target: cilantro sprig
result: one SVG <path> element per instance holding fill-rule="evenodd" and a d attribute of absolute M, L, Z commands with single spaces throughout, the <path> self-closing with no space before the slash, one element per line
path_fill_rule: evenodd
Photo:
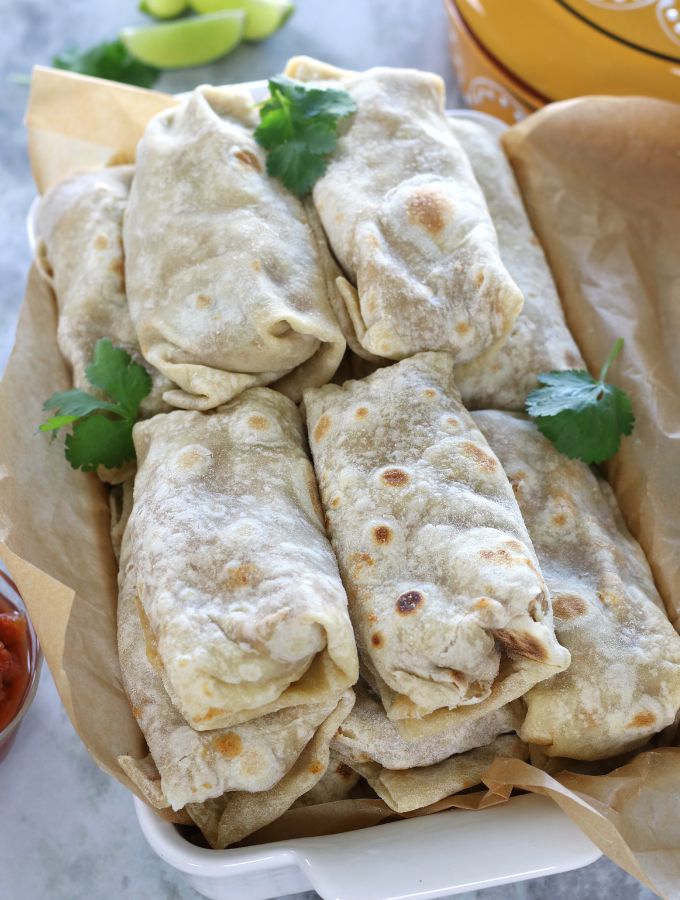
<path fill-rule="evenodd" d="M 260 123 L 255 132 L 256 141 L 267 150 L 267 171 L 270 176 L 279 178 L 286 187 L 300 197 L 309 193 L 317 180 L 325 172 L 328 157 L 336 147 L 338 122 L 356 111 L 356 105 L 347 91 L 331 88 L 310 87 L 279 74 L 269 80 L 270 98 L 260 105 Z"/>
<path fill-rule="evenodd" d="M 39 431 L 53 431 L 69 425 L 73 427 L 65 442 L 65 455 L 73 468 L 92 472 L 100 465 L 114 469 L 136 456 L 131 431 L 137 419 L 141 402 L 150 392 L 152 385 L 151 378 L 144 367 L 134 362 L 126 351 L 113 345 L 109 339 L 100 339 L 95 346 L 92 363 L 85 368 L 86 376 L 91 385 L 108 396 L 108 400 L 78 389 L 56 392 L 44 403 L 43 408 L 54 412 L 53 416 L 40 425 Z"/>
<path fill-rule="evenodd" d="M 615 343 L 596 381 L 586 370 L 553 371 L 538 376 L 540 387 L 531 392 L 526 399 L 526 410 L 542 433 L 552 441 L 559 450 L 569 457 L 580 459 L 588 463 L 599 463 L 610 458 L 618 451 L 622 436 L 632 433 L 635 421 L 630 397 L 625 391 L 605 381 L 610 367 L 623 347 L 625 341 L 621 337 Z"/>
<path fill-rule="evenodd" d="M 72 48 L 54 57 L 52 63 L 54 67 L 74 72 L 147 88 L 153 87 L 160 74 L 160 70 L 137 60 L 128 51 L 120 39 L 109 42 L 104 42 L 82 51 Z"/>

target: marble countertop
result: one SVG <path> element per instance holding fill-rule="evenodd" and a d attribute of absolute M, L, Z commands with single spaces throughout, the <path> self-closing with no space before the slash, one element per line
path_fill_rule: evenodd
<path fill-rule="evenodd" d="M 12 752 L 0 767 L 0 792 L 3 827 L 0 843 L 0 896 L 9 900 L 96 900 L 146 897 L 163 900 L 190 900 L 199 896 L 149 849 L 138 827 L 129 793 L 95 766 L 68 721 L 46 666 L 36 698 L 21 728 Z M 0 126 L 4 134 L 0 166 L 0 181 L 4 210 L 0 226 L 0 267 L 3 289 L 0 299 L 0 371 L 9 356 L 30 258 L 25 232 L 26 213 L 34 194 L 28 163 L 22 120 L 28 87 L 8 81 L 11 74 L 29 72 L 33 63 L 47 64 L 55 52 L 112 38 L 120 27 L 141 20 L 134 0 L 20 0 L 1 0 L 2 26 L 0 33 Z M 204 82 L 221 83 L 258 79 L 280 70 L 287 57 L 303 52 L 352 69 L 379 64 L 419 67 L 440 73 L 447 81 L 450 107 L 460 102 L 447 49 L 445 17 L 441 0 L 297 0 L 297 11 L 283 30 L 265 43 L 238 48 L 230 57 L 212 66 L 164 75 L 157 87 L 168 92 L 185 90 Z M 566 874 L 459 896 L 487 900 L 536 900 L 540 898 L 585 900 L 595 897 L 640 900 L 654 896 L 606 859 L 586 868 Z"/>

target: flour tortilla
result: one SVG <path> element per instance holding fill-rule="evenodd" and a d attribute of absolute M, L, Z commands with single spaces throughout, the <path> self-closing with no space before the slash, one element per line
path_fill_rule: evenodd
<path fill-rule="evenodd" d="M 449 118 L 449 127 L 469 157 L 476 178 L 484 194 L 498 237 L 499 251 L 504 264 L 523 294 L 524 305 L 505 343 L 493 352 L 471 363 L 457 367 L 455 377 L 463 402 L 468 409 L 498 409 L 523 410 L 527 394 L 536 387 L 538 374 L 555 370 L 587 368 L 568 329 L 555 284 L 543 251 L 530 223 L 510 165 L 497 138 L 482 125 L 462 118 Z"/>
<path fill-rule="evenodd" d="M 394 771 L 383 767 L 376 763 L 349 763 L 353 768 L 365 778 L 370 786 L 389 807 L 399 813 L 406 813 L 423 808 L 481 783 L 484 774 L 497 757 L 525 759 L 529 756 L 527 746 L 515 735 L 504 735 L 497 738 L 490 744 L 449 758 L 435 765 Z"/>
<path fill-rule="evenodd" d="M 331 748 L 347 761 L 362 763 L 376 763 L 382 767 L 393 770 L 402 770 L 433 765 L 453 756 L 488 744 L 501 734 L 517 731 L 521 725 L 524 717 L 524 707 L 520 700 L 515 701 L 476 720 L 464 721 L 461 726 L 413 740 L 406 739 L 388 718 L 380 702 L 369 690 L 366 685 L 360 682 L 355 688 L 356 702 L 352 712 L 340 726 Z"/>
<path fill-rule="evenodd" d="M 283 395 L 267 388 L 252 388 L 213 415 L 178 410 L 137 424 L 133 432 L 138 461 L 133 510 L 124 535 L 120 571 L 121 590 L 134 590 L 157 642 L 165 685 L 173 702 L 193 728 L 206 730 L 236 725 L 282 709 L 319 704 L 336 705 L 344 691 L 357 680 L 357 656 L 343 588 L 333 553 L 323 530 L 314 473 L 303 446 L 304 437 L 298 409 Z"/>
<path fill-rule="evenodd" d="M 100 338 L 109 338 L 114 345 L 127 351 L 135 361 L 145 366 L 152 378 L 152 392 L 142 401 L 141 414 L 146 417 L 168 408 L 161 395 L 173 385 L 143 359 L 129 313 L 125 289 L 122 237 L 122 223 L 134 170 L 132 166 L 118 166 L 74 176 L 56 185 L 41 200 L 37 215 L 37 262 L 42 273 L 54 289 L 59 312 L 57 338 L 60 350 L 72 369 L 74 387 L 92 393 L 92 387 L 85 375 L 85 368 L 91 362 L 95 345 Z"/>
<path fill-rule="evenodd" d="M 221 797 L 227 791 L 263 792 L 273 789 L 294 765 L 321 725 L 337 709 L 337 697 L 330 697 L 323 703 L 285 709 L 234 727 L 199 732 L 189 726 L 174 706 L 164 687 L 161 663 L 155 639 L 134 589 L 134 578 L 123 579 L 118 610 L 118 640 L 123 682 L 135 717 L 145 737 L 160 778 L 158 782 L 151 781 L 145 792 L 157 807 L 171 806 L 176 811 L 188 804 Z M 125 759 L 126 771 L 141 766 L 140 760 Z"/>
<path fill-rule="evenodd" d="M 125 220 L 126 276 L 130 310 L 144 356 L 180 386 L 165 397 L 174 406 L 207 410 L 226 402 L 248 387 L 273 383 L 297 401 L 304 386 L 323 384 L 331 378 L 345 351 L 345 341 L 330 304 L 329 293 L 336 289 L 329 276 L 326 246 L 320 244 L 309 226 L 302 202 L 266 173 L 264 154 L 251 133 L 258 116 L 251 96 L 244 89 L 199 87 L 183 104 L 164 111 L 151 120 L 138 147 L 136 170 Z"/>
<path fill-rule="evenodd" d="M 438 76 L 417 70 L 378 68 L 361 73 L 343 71 L 303 56 L 290 60 L 285 73 L 299 80 L 347 90 L 357 104 L 357 112 L 340 126 L 337 146 L 313 189 L 313 200 L 334 254 L 345 274 L 337 283 L 353 329 L 347 336 L 352 349 L 396 361 L 426 350 L 449 350 L 459 363 L 468 362 L 505 340 L 522 306 L 522 294 L 503 265 L 489 212 L 467 157 L 449 129 L 444 109 L 444 83 Z"/>
<path fill-rule="evenodd" d="M 526 694 L 527 716 L 519 733 L 523 740 L 538 746 L 545 754 L 589 761 L 616 755 L 643 745 L 649 737 L 673 722 L 680 707 L 680 638 L 669 622 L 643 552 L 627 530 L 609 485 L 584 463 L 564 457 L 525 416 L 488 411 L 472 414 L 509 476 L 551 593 L 558 638 L 571 653 L 571 668 L 534 687 Z"/>
<path fill-rule="evenodd" d="M 364 380 L 307 390 L 304 396 L 309 437 L 328 529 L 348 595 L 353 624 L 366 677 L 379 692 L 390 720 L 421 720 L 439 710 L 455 711 L 464 706 L 476 718 L 518 697 L 538 681 L 567 667 L 570 655 L 555 639 L 548 593 L 510 485 L 496 457 L 461 402 L 454 384 L 452 357 L 445 353 L 424 353 L 378 371 Z"/>
<path fill-rule="evenodd" d="M 319 728 L 292 768 L 282 780 L 270 790 L 261 793 L 237 792 L 224 794 L 221 798 L 200 804 L 188 804 L 187 811 L 213 848 L 222 849 L 243 839 L 278 818 L 292 806 L 296 800 L 316 785 L 326 772 L 329 762 L 329 745 L 334 732 L 350 710 L 354 699 L 352 692 L 348 690 L 341 698 L 335 709 Z"/>

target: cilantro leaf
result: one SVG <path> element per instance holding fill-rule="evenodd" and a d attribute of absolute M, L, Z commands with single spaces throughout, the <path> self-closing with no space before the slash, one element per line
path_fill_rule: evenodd
<path fill-rule="evenodd" d="M 135 458 L 135 451 L 132 439 L 132 426 L 126 419 L 112 419 L 98 413 L 79 420 L 74 426 L 71 434 L 66 437 L 65 446 L 65 455 L 73 468 L 85 471 L 95 471 L 100 464 L 110 469 L 121 466 L 124 462 Z"/>
<path fill-rule="evenodd" d="M 338 121 L 356 111 L 356 104 L 347 92 L 332 88 L 310 87 L 281 75 L 269 80 L 270 97 L 260 107 L 260 123 L 255 132 L 255 139 L 268 151 L 267 170 L 272 177 L 278 177 L 288 189 L 300 197 L 309 193 L 317 179 L 324 173 L 328 156 L 336 147 Z"/>
<path fill-rule="evenodd" d="M 302 142 L 296 141 L 290 141 L 279 146 L 270 151 L 267 158 L 267 171 L 271 176 L 279 178 L 287 188 L 301 196 L 309 192 L 318 178 L 323 174 L 326 168 L 326 163 L 323 156 L 313 154 L 307 150 Z"/>
<path fill-rule="evenodd" d="M 152 388 L 151 378 L 144 367 L 134 362 L 125 350 L 113 346 L 109 339 L 101 339 L 96 343 L 92 361 L 86 368 L 85 373 L 90 383 L 108 396 L 110 400 L 76 389 L 54 393 L 44 404 L 44 409 L 53 411 L 54 415 L 41 424 L 39 430 L 55 432 L 63 426 L 73 425 L 72 433 L 66 437 L 65 455 L 73 467 L 91 471 L 102 465 L 112 469 L 135 457 L 132 430 L 138 415 L 141 402 Z"/>
<path fill-rule="evenodd" d="M 160 74 L 160 70 L 137 60 L 130 54 L 120 40 L 109 42 L 103 42 L 83 51 L 71 48 L 53 58 L 52 65 L 56 68 L 147 88 L 153 87 Z"/>
<path fill-rule="evenodd" d="M 44 410 L 53 410 L 60 416 L 73 416 L 77 418 L 84 416 L 96 410 L 103 409 L 121 413 L 120 407 L 78 389 L 72 389 L 54 394 L 42 405 Z"/>
<path fill-rule="evenodd" d="M 136 418 L 141 400 L 151 391 L 151 378 L 144 367 L 133 362 L 126 350 L 115 347 L 109 339 L 100 339 L 95 346 L 93 361 L 85 368 L 85 374 L 89 382 L 114 398 L 129 417 Z"/>
<path fill-rule="evenodd" d="M 623 339 L 615 342 L 597 381 L 585 370 L 552 371 L 538 376 L 540 387 L 530 393 L 526 401 L 526 411 L 534 420 L 539 430 L 554 443 L 558 450 L 573 458 L 578 458 L 588 463 L 598 463 L 610 458 L 618 451 L 622 435 L 628 435 L 632 432 L 635 420 L 629 395 L 621 389 L 605 382 L 609 368 L 623 346 Z"/>

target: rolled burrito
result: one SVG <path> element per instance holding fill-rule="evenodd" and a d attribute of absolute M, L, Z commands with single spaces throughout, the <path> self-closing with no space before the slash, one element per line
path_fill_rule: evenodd
<path fill-rule="evenodd" d="M 342 696 L 335 709 L 321 725 L 286 776 L 270 790 L 261 793 L 243 792 L 226 793 L 220 798 L 199 804 L 188 804 L 187 811 L 213 848 L 221 849 L 243 839 L 269 824 L 285 813 L 298 799 L 317 785 L 327 771 L 329 763 L 329 745 L 335 730 L 350 710 L 353 702 L 353 693 L 347 690 Z"/>
<path fill-rule="evenodd" d="M 357 658 L 346 598 L 333 553 L 324 532 L 313 470 L 303 448 L 303 430 L 297 407 L 282 394 L 265 388 L 250 389 L 214 415 L 179 410 L 137 424 L 133 433 L 139 466 L 135 482 L 133 508 L 124 537 L 121 558 L 121 585 L 132 584 L 157 645 L 164 681 L 173 703 L 192 727 L 201 730 L 233 726 L 282 709 L 339 701 L 341 694 L 357 680 Z"/>
<path fill-rule="evenodd" d="M 328 298 L 335 287 L 327 248 L 311 230 L 301 201 L 266 174 L 264 155 L 251 134 L 258 117 L 251 96 L 243 90 L 199 87 L 183 105 L 163 111 L 150 122 L 137 149 L 137 165 L 124 227 L 127 287 L 130 309 L 144 356 L 180 387 L 165 397 L 174 406 L 207 410 L 224 403 L 248 387 L 276 382 L 280 390 L 299 400 L 303 386 L 323 384 L 331 378 L 344 353 L 346 344 Z"/>
<path fill-rule="evenodd" d="M 452 756 L 487 745 L 500 735 L 518 730 L 524 717 L 524 709 L 521 700 L 517 700 L 478 719 L 461 723 L 460 727 L 412 740 L 405 738 L 388 718 L 379 700 L 361 682 L 355 687 L 356 702 L 350 714 L 339 727 L 331 748 L 349 763 L 374 763 L 389 770 L 400 770 L 434 765 Z"/>
<path fill-rule="evenodd" d="M 438 710 L 477 709 L 468 715 L 479 716 L 516 698 L 538 681 L 567 667 L 570 655 L 555 639 L 549 596 L 510 485 L 498 461 L 461 402 L 453 381 L 453 362 L 449 353 L 424 353 L 377 371 L 364 380 L 306 390 L 304 397 L 309 436 L 329 532 L 349 599 L 350 611 L 367 680 L 377 688 L 390 720 L 421 719 Z"/>
<path fill-rule="evenodd" d="M 89 392 L 93 390 L 85 375 L 85 369 L 92 360 L 94 348 L 100 338 L 109 338 L 114 345 L 127 351 L 135 361 L 145 366 L 152 378 L 152 392 L 142 401 L 141 414 L 146 417 L 168 408 L 161 395 L 173 385 L 143 359 L 129 312 L 125 290 L 122 233 L 123 218 L 134 169 L 130 166 L 120 166 L 74 176 L 60 183 L 47 193 L 39 205 L 37 216 L 37 263 L 54 289 L 59 311 L 57 337 L 60 350 L 72 367 L 74 387 Z"/>
<path fill-rule="evenodd" d="M 332 249 L 346 277 L 337 282 L 359 346 L 370 354 L 398 360 L 426 350 L 452 351 L 458 363 L 471 361 L 505 340 L 522 306 L 522 295 L 501 261 L 494 225 L 467 157 L 450 130 L 444 110 L 444 83 L 437 75 L 413 70 L 380 68 L 361 73 L 346 72 L 300 56 L 287 63 L 286 74 L 303 81 L 338 86 L 348 91 L 358 106 L 356 114 L 342 126 L 325 174 L 314 184 L 313 199 Z"/>
<path fill-rule="evenodd" d="M 489 744 L 449 758 L 435 765 L 401 770 L 392 770 L 375 763 L 348 763 L 365 778 L 370 786 L 389 807 L 402 814 L 423 808 L 462 791 L 480 784 L 486 771 L 498 757 L 528 759 L 528 748 L 517 736 L 508 734 L 498 737 Z"/>
<path fill-rule="evenodd" d="M 584 463 L 564 457 L 524 416 L 484 410 L 473 416 L 505 468 L 531 536 L 553 600 L 556 632 L 561 643 L 571 651 L 571 668 L 534 687 L 525 697 L 527 715 L 519 734 L 525 741 L 538 746 L 546 755 L 591 760 L 613 756 L 641 745 L 652 735 L 673 722 L 680 705 L 680 638 L 669 622 L 643 552 L 627 530 L 609 485 Z"/>
<path fill-rule="evenodd" d="M 118 641 L 122 678 L 135 717 L 145 737 L 159 776 L 159 781 L 149 780 L 145 761 L 124 756 L 118 761 L 152 803 L 159 808 L 170 806 L 176 811 L 189 804 L 222 797 L 227 792 L 253 792 L 257 794 L 279 788 L 324 723 L 331 717 L 334 726 L 328 738 L 328 744 L 338 723 L 336 713 L 339 703 L 346 714 L 350 706 L 333 694 L 319 702 L 283 709 L 233 727 L 202 731 L 193 730 L 174 706 L 163 684 L 163 668 L 155 638 L 137 594 L 133 571 L 128 566 L 126 574 L 122 574 L 118 610 Z M 149 783 L 156 786 L 155 795 L 149 792 Z"/>
<path fill-rule="evenodd" d="M 557 290 L 544 253 L 528 219 L 512 170 L 498 139 L 483 126 L 473 121 L 455 117 L 449 119 L 450 129 L 467 154 L 484 195 L 496 229 L 501 259 L 524 296 L 524 305 L 505 343 L 491 354 L 481 359 L 456 368 L 456 382 L 464 404 L 470 409 L 485 408 L 523 410 L 527 394 L 537 386 L 537 375 L 544 372 L 574 368 L 585 369 L 585 364 L 566 324 Z"/>

